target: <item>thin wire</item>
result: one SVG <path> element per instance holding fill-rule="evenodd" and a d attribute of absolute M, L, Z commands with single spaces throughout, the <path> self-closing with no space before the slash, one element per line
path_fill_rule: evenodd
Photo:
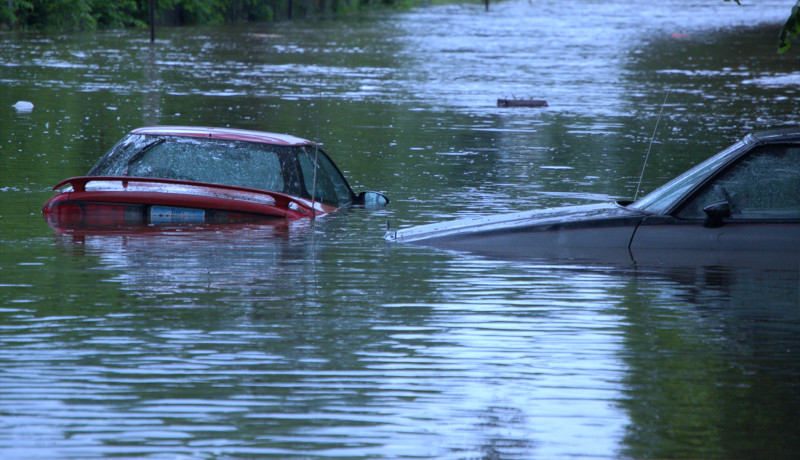
<path fill-rule="evenodd" d="M 318 103 L 317 130 L 315 142 L 315 148 L 314 165 L 312 187 L 312 214 L 315 218 L 316 214 L 315 201 L 317 176 L 319 143 L 320 118 L 321 106 L 321 85 L 319 91 Z"/>
<path fill-rule="evenodd" d="M 637 199 L 643 177 L 652 146 L 656 133 L 663 111 L 666 102 L 671 90 L 671 87 L 667 87 L 667 92 L 663 101 L 661 107 L 654 129 L 647 151 L 640 177 L 634 197 L 634 202 Z"/>
<path fill-rule="evenodd" d="M 315 218 L 316 214 L 315 202 L 316 188 L 317 173 L 318 163 L 318 146 L 315 141 L 314 171 L 313 173 L 312 192 L 312 214 Z"/>
<path fill-rule="evenodd" d="M 314 167 L 312 183 L 312 203 L 311 236 L 312 268 L 313 284 L 314 288 L 313 295 L 315 306 L 317 303 L 317 297 L 319 283 L 318 279 L 316 249 L 316 207 L 315 202 L 317 179 L 318 157 L 319 145 L 320 120 L 322 88 L 320 84 L 318 96 L 318 106 L 317 119 L 316 136 L 314 144 L 315 155 L 314 156 Z"/>

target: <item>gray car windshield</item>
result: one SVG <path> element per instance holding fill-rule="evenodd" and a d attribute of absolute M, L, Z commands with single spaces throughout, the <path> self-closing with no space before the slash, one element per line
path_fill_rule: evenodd
<path fill-rule="evenodd" d="M 708 176 L 730 160 L 731 154 L 742 147 L 743 143 L 738 143 L 704 161 L 630 205 L 629 207 L 656 214 L 660 214 L 670 211 L 683 197 L 697 186 Z"/>
<path fill-rule="evenodd" d="M 306 167 L 306 158 L 316 155 L 313 147 L 276 145 L 239 141 L 188 137 L 131 135 L 121 141 L 89 171 L 88 176 L 123 176 L 173 179 L 236 186 L 278 192 L 311 199 L 310 185 L 313 179 L 313 168 Z M 316 199 L 327 204 L 339 206 L 351 201 L 352 193 L 348 185 L 335 166 L 324 167 L 329 160 L 321 151 L 318 156 L 323 167 L 317 169 L 317 182 Z"/>

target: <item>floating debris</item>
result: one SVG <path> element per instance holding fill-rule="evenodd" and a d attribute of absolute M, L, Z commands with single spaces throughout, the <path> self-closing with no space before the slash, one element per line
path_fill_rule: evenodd
<path fill-rule="evenodd" d="M 497 107 L 547 107 L 548 105 L 546 100 L 529 99 L 497 99 Z"/>
<path fill-rule="evenodd" d="M 12 107 L 16 109 L 18 112 L 27 113 L 32 112 L 34 106 L 33 103 L 26 101 L 17 101 Z"/>

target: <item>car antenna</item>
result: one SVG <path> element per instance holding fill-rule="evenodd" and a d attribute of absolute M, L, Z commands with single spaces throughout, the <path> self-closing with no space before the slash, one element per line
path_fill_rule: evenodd
<path fill-rule="evenodd" d="M 318 96 L 318 108 L 317 117 L 316 136 L 314 144 L 314 150 L 315 150 L 313 175 L 312 184 L 312 216 L 316 218 L 316 213 L 315 202 L 317 174 L 318 163 L 319 141 L 320 120 L 321 104 L 321 84 L 320 86 Z"/>
<path fill-rule="evenodd" d="M 633 201 L 635 202 L 638 196 L 638 195 L 646 166 L 659 123 L 668 97 L 671 90 L 671 86 L 668 86 L 666 94 L 662 103 L 661 107 L 648 148 L 646 154 L 643 166 L 637 186 L 634 197 Z"/>

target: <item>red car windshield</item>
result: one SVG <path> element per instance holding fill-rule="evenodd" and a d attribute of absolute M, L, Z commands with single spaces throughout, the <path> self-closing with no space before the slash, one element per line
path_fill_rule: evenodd
<path fill-rule="evenodd" d="M 310 199 L 313 190 L 317 201 L 336 206 L 341 206 L 353 201 L 353 194 L 345 179 L 323 151 L 318 151 L 312 146 L 286 146 L 239 141 L 189 137 L 130 135 L 123 139 L 90 170 L 88 176 L 124 176 L 161 178 L 237 186 L 272 191 Z M 317 172 L 313 174 L 316 160 Z"/>

